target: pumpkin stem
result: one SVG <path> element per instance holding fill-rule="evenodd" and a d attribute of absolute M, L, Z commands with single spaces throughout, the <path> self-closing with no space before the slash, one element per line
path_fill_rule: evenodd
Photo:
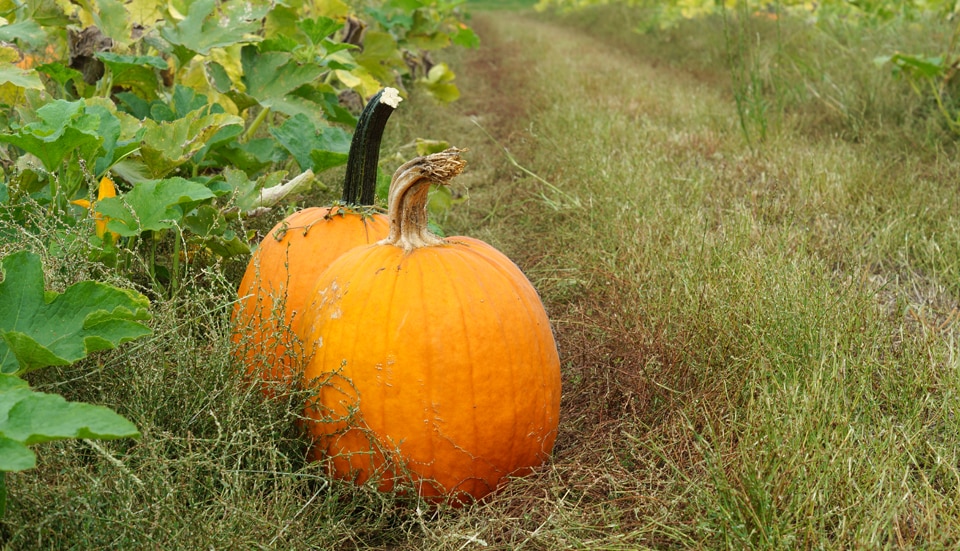
<path fill-rule="evenodd" d="M 375 201 L 375 197 L 380 145 L 387 120 L 402 100 L 397 89 L 388 87 L 373 96 L 360 114 L 349 152 L 342 198 L 342 202 L 348 205 L 372 205 Z"/>
<path fill-rule="evenodd" d="M 391 183 L 388 200 L 388 213 L 390 225 L 390 235 L 378 243 L 398 246 L 409 252 L 417 248 L 441 244 L 443 240 L 428 230 L 427 222 L 427 200 L 430 184 L 448 185 L 450 180 L 462 172 L 467 162 L 460 156 L 464 149 L 450 148 L 441 152 L 416 158 L 400 166 L 395 173 Z"/>

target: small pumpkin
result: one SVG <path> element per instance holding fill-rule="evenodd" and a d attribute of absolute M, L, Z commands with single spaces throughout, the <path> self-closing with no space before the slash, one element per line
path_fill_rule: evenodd
<path fill-rule="evenodd" d="M 360 116 L 350 148 L 341 205 L 307 208 L 293 214 L 276 225 L 262 241 L 251 257 L 238 289 L 239 299 L 233 310 L 234 332 L 232 336 L 235 357 L 244 364 L 249 373 L 258 375 L 265 381 L 289 382 L 298 369 L 303 350 L 295 336 L 307 298 L 317 278 L 332 261 L 351 248 L 375 242 L 387 235 L 388 219 L 370 206 L 374 203 L 379 150 L 386 122 L 401 100 L 397 89 L 385 88 L 370 100 Z"/>
<path fill-rule="evenodd" d="M 389 196 L 390 235 L 379 243 L 355 248 L 339 258 L 321 275 L 301 325 L 309 359 L 304 375 L 317 389 L 305 412 L 315 441 L 313 456 L 327 460 L 332 476 L 362 483 L 374 478 L 382 491 L 392 489 L 400 478 L 414 484 L 422 496 L 459 503 L 488 495 L 512 476 L 521 475 L 544 462 L 551 453 L 558 429 L 560 390 L 559 357 L 550 324 L 537 292 L 514 263 L 487 243 L 468 237 L 439 238 L 427 229 L 426 196 L 431 183 L 446 184 L 465 164 L 457 149 L 408 161 L 395 172 Z"/>

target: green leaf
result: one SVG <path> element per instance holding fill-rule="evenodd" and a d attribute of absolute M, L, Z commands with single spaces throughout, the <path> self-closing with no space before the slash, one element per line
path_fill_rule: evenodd
<path fill-rule="evenodd" d="M 92 9 L 86 0 L 76 2 L 87 8 L 93 18 L 94 24 L 101 32 L 123 48 L 134 41 L 131 37 L 132 23 L 123 2 L 116 0 L 96 0 L 96 10 Z"/>
<path fill-rule="evenodd" d="M 128 192 L 116 197 L 102 199 L 96 203 L 95 210 L 108 218 L 107 229 L 123 236 L 134 236 L 146 231 L 157 231 L 172 228 L 181 225 L 184 214 L 202 202 L 214 198 L 216 194 L 204 185 L 178 177 L 152 182 L 141 182 Z"/>
<path fill-rule="evenodd" d="M 467 27 L 461 27 L 458 32 L 452 35 L 451 39 L 453 43 L 459 46 L 469 48 L 474 48 L 478 47 L 480 43 L 480 39 L 473 30 Z"/>
<path fill-rule="evenodd" d="M 14 375 L 0 374 L 0 471 L 4 472 L 25 470 L 35 466 L 35 455 L 25 446 L 49 441 L 76 438 L 105 439 L 137 437 L 141 434 L 132 423 L 106 407 L 78 402 L 69 402 L 61 396 L 32 390 L 26 382 Z"/>
<path fill-rule="evenodd" d="M 36 458 L 34 453 L 24 444 L 13 439 L 4 436 L 0 436 L 0 471 L 19 471 L 34 468 L 36 464 Z M 0 375 L 0 377 L 13 377 L 10 375 Z"/>
<path fill-rule="evenodd" d="M 405 72 L 407 68 L 400 50 L 395 39 L 389 33 L 372 31 L 368 31 L 364 37 L 364 46 L 363 51 L 354 55 L 356 62 L 363 67 L 380 82 L 391 82 L 394 78 L 393 71 Z"/>
<path fill-rule="evenodd" d="M 66 88 L 67 83 L 71 81 L 75 83 L 83 83 L 82 74 L 80 71 L 70 68 L 59 62 L 39 65 L 36 69 L 39 73 L 45 74 L 59 84 L 61 88 Z"/>
<path fill-rule="evenodd" d="M 234 5 L 224 4 L 218 14 L 216 0 L 197 0 L 190 2 L 185 18 L 173 25 L 163 25 L 160 30 L 160 35 L 171 44 L 175 46 L 176 54 L 182 66 L 197 53 L 207 55 L 214 47 L 226 47 L 234 44 L 250 42 L 258 39 L 253 35 L 260 29 L 260 20 L 267 14 L 268 6 L 259 6 L 246 2 Z"/>
<path fill-rule="evenodd" d="M 897 68 L 913 78 L 930 79 L 936 79 L 943 78 L 945 74 L 946 68 L 944 64 L 944 58 L 941 56 L 925 57 L 897 53 L 889 59 Z"/>
<path fill-rule="evenodd" d="M 11 65 L 0 66 L 0 84 L 9 83 L 21 88 L 43 90 L 43 84 L 35 70 L 27 70 Z"/>
<path fill-rule="evenodd" d="M 314 64 L 298 64 L 291 54 L 283 52 L 272 52 L 260 53 L 255 46 L 245 46 L 242 50 L 243 81 L 246 87 L 246 94 L 257 99 L 260 105 L 291 115 L 296 114 L 299 110 L 290 111 L 285 97 L 301 86 L 314 82 L 323 74 L 324 68 Z"/>
<path fill-rule="evenodd" d="M 431 68 L 426 77 L 417 81 L 424 86 L 429 93 L 437 99 L 444 102 L 452 102 L 459 98 L 460 94 L 459 89 L 452 82 L 456 76 L 445 63 L 439 63 Z"/>
<path fill-rule="evenodd" d="M 310 168 L 318 172 L 346 163 L 352 136 L 342 129 L 330 126 L 324 126 L 318 127 L 304 115 L 297 115 L 288 119 L 279 127 L 269 130 L 276 140 L 293 155 L 302 171 Z"/>
<path fill-rule="evenodd" d="M 0 41 L 11 42 L 18 40 L 35 48 L 45 45 L 47 38 L 46 34 L 38 23 L 30 18 L 0 27 Z"/>
<path fill-rule="evenodd" d="M 96 55 L 111 72 L 113 86 L 127 88 L 136 92 L 139 97 L 149 99 L 156 97 L 160 84 L 156 69 L 163 70 L 167 68 L 167 62 L 160 56 L 143 56 L 121 55 L 108 52 L 100 52 Z"/>
<path fill-rule="evenodd" d="M 141 157 L 155 178 L 160 178 L 187 161 L 196 153 L 205 147 L 207 142 L 221 129 L 227 126 L 243 124 L 243 118 L 223 113 L 214 113 L 196 117 L 196 111 L 174 121 L 157 123 L 149 119 L 142 121 L 146 129 L 143 135 L 143 141 L 140 152 Z"/>
<path fill-rule="evenodd" d="M 0 372 L 17 374 L 51 365 L 68 365 L 96 351 L 114 348 L 124 342 L 149 334 L 150 330 L 139 322 L 148 319 L 148 300 L 140 294 L 92 281 L 85 281 L 72 285 L 63 293 L 45 292 L 42 266 L 39 256 L 26 250 L 8 256 L 2 260 L 3 280 L 0 284 Z"/>
<path fill-rule="evenodd" d="M 98 148 L 103 138 L 98 133 L 101 121 L 98 117 L 86 112 L 85 102 L 81 101 L 71 102 L 63 100 L 56 100 L 37 109 L 36 113 L 38 120 L 27 125 L 14 134 L 0 134 L 0 141 L 13 144 L 37 156 L 48 170 L 53 171 L 75 150 L 82 149 L 81 156 L 88 157 Z"/>
<path fill-rule="evenodd" d="M 298 22 L 298 26 L 302 32 L 304 32 L 312 44 L 316 45 L 321 43 L 327 37 L 341 28 L 344 25 L 328 17 L 318 17 L 315 19 L 306 19 Z"/>

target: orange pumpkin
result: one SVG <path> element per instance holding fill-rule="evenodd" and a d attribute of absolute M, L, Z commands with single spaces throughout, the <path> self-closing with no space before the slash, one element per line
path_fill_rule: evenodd
<path fill-rule="evenodd" d="M 387 217 L 368 206 L 374 202 L 379 149 L 386 121 L 401 99 L 394 88 L 386 88 L 371 99 L 359 119 L 350 150 L 341 205 L 307 208 L 288 217 L 275 226 L 252 255 L 238 289 L 239 299 L 233 311 L 234 332 L 232 336 L 235 357 L 245 365 L 248 372 L 270 382 L 287 383 L 300 370 L 303 350 L 296 336 L 306 300 L 318 277 L 331 262 L 353 247 L 376 242 L 387 235 L 388 227 Z"/>
<path fill-rule="evenodd" d="M 300 327 L 309 350 L 304 376 L 316 386 L 316 393 L 306 412 L 315 441 L 314 456 L 327 459 L 332 475 L 361 483 L 374 478 L 382 490 L 392 489 L 399 478 L 413 483 L 422 496 L 459 503 L 487 495 L 513 476 L 525 474 L 549 458 L 557 433 L 560 395 L 559 357 L 550 325 L 538 294 L 516 265 L 489 244 L 467 237 L 438 238 L 426 228 L 426 198 L 431 183 L 445 183 L 461 171 L 465 163 L 455 149 L 413 160 L 399 168 L 393 180 L 389 197 L 390 236 L 378 244 L 355 248 L 334 261 L 320 277 Z"/>

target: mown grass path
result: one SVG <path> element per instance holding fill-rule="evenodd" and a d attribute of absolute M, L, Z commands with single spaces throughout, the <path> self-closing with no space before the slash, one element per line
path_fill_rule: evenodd
<path fill-rule="evenodd" d="M 613 46 L 606 38 L 534 18 L 494 12 L 476 17 L 484 45 L 457 65 L 465 95 L 454 111 L 428 127 L 472 149 L 471 172 L 463 180 L 471 198 L 447 224 L 495 243 L 518 261 L 540 290 L 555 322 L 564 368 L 563 418 L 554 462 L 537 477 L 514 483 L 493 502 L 434 526 L 440 548 L 468 535 L 505 548 L 836 548 L 922 546 L 945 549 L 960 538 L 957 400 L 956 309 L 958 262 L 956 163 L 947 153 L 854 143 L 783 127 L 754 149 L 744 140 L 722 66 L 707 74 L 664 64 L 644 50 Z M 466 120 L 472 116 L 534 176 L 507 162 L 490 137 Z"/>

